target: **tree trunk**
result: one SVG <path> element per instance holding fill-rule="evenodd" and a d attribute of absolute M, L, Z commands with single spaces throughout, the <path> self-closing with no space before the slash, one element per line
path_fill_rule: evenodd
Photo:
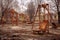
<path fill-rule="evenodd" d="M 58 12 L 58 22 L 60 25 L 60 12 Z"/>

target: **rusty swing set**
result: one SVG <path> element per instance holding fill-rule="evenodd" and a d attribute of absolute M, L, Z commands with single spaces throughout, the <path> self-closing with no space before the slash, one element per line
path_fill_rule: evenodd
<path fill-rule="evenodd" d="M 36 13 L 34 14 L 32 26 L 33 33 L 36 32 L 40 33 L 42 30 L 43 33 L 48 32 L 49 32 L 49 24 L 50 18 L 49 20 L 50 16 L 49 9 L 49 4 L 41 4 L 43 5 L 38 5 L 38 7 Z M 34 29 L 34 25 L 35 19 L 38 13 L 39 21 L 39 26 L 38 30 L 35 29 L 34 31 L 33 27 Z M 41 7 L 45 8 L 44 9 L 44 19 L 42 23 L 40 20 L 40 12 L 41 14 L 40 10 L 41 12 Z M 47 16 L 48 14 L 48 20 L 45 20 L 45 10 L 49 11 L 48 12 Z"/>

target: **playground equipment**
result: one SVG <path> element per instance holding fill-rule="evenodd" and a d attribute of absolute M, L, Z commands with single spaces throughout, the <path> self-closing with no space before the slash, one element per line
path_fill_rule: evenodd
<path fill-rule="evenodd" d="M 13 26 L 14 24 L 18 25 L 19 22 L 25 23 L 26 21 L 29 21 L 29 16 L 27 16 L 26 14 L 21 13 L 20 14 L 16 12 L 14 9 L 6 10 L 4 11 L 4 16 L 2 16 L 2 21 L 1 22 L 3 24 L 4 22 L 7 22 L 6 20 L 8 20 L 8 18 L 11 18 L 9 19 L 11 24 L 12 23 Z M 10 15 L 9 14 L 10 14 Z M 8 15 L 9 15 L 9 16 Z M 9 22 L 9 21 L 8 22 Z M 18 21 L 19 21 L 19 22 Z"/>
<path fill-rule="evenodd" d="M 23 23 L 26 23 L 27 20 L 28 22 L 27 18 L 28 20 L 28 16 L 26 14 L 20 13 L 19 16 L 19 21 Z"/>
<path fill-rule="evenodd" d="M 11 13 L 11 20 L 12 24 L 14 24 L 18 25 L 18 13 L 13 9 L 12 8 L 9 12 Z M 15 15 L 14 16 L 14 14 L 15 14 Z"/>
<path fill-rule="evenodd" d="M 2 24 L 3 24 L 4 20 L 7 22 L 6 20 L 7 20 L 8 17 L 7 16 L 8 13 L 10 13 L 11 15 L 9 15 L 10 16 L 11 22 L 12 23 L 12 26 L 14 24 L 18 25 L 18 13 L 14 9 L 11 9 L 11 10 L 5 10 L 4 15 L 2 16 Z M 6 19 L 6 20 L 5 20 Z"/>
<path fill-rule="evenodd" d="M 48 31 L 48 20 L 44 20 L 40 25 L 39 29 L 41 30 L 39 31 L 44 31 L 42 32 Z"/>
<path fill-rule="evenodd" d="M 20 13 L 19 16 L 20 21 L 23 22 L 25 18 L 25 15 L 22 13 Z"/>
<path fill-rule="evenodd" d="M 33 34 L 35 32 L 40 33 L 42 30 L 42 33 L 49 32 L 48 28 L 49 30 L 49 24 L 50 18 L 49 20 L 50 16 L 49 9 L 49 4 L 41 4 L 40 6 L 39 4 L 36 12 L 34 16 L 32 26 Z M 38 13 L 39 21 L 39 26 L 38 30 L 35 29 L 34 31 L 33 27 L 34 29 L 34 25 L 35 19 Z M 44 9 L 44 19 L 42 23 L 40 20 L 41 8 L 43 7 Z M 48 18 L 46 21 L 45 17 L 45 13 L 46 11 L 45 10 L 49 11 L 48 12 L 48 16 L 47 14 Z"/>

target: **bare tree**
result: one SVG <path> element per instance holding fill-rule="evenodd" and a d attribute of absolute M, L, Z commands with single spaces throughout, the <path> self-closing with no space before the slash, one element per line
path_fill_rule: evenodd
<path fill-rule="evenodd" d="M 60 0 L 55 0 L 57 10 L 58 16 L 58 20 L 60 24 L 60 11 L 59 8 L 60 10 L 59 4 L 60 6 Z"/>
<path fill-rule="evenodd" d="M 14 7 L 16 7 L 17 3 L 16 2 L 18 1 L 14 0 L 0 0 L 1 12 L 2 16 L 1 17 L 1 23 L 4 18 L 4 16 L 7 18 L 7 16 L 4 15 L 7 15 L 8 15 L 9 10 Z"/>
<path fill-rule="evenodd" d="M 0 0 L 1 4 L 0 3 L 1 7 L 1 15 L 2 13 L 1 19 L 1 23 L 4 17 L 5 14 L 6 16 L 6 11 L 9 12 L 6 10 L 9 10 L 9 6 L 12 1 L 13 0 Z"/>
<path fill-rule="evenodd" d="M 34 2 L 30 2 L 28 5 L 28 7 L 27 11 L 30 18 L 30 22 L 32 22 L 32 19 L 35 12 L 35 7 L 33 3 Z"/>
<path fill-rule="evenodd" d="M 60 0 L 55 0 L 56 6 L 57 8 L 57 12 L 59 12 L 59 10 Z"/>

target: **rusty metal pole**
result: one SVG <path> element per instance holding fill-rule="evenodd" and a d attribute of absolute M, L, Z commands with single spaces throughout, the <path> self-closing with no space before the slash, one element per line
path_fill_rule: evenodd
<path fill-rule="evenodd" d="M 45 19 L 45 7 L 44 9 L 44 21 Z"/>
<path fill-rule="evenodd" d="M 18 13 L 16 13 L 16 25 L 18 25 Z"/>
<path fill-rule="evenodd" d="M 49 7 L 49 3 L 47 6 L 48 6 L 48 11 L 47 9 L 48 13 L 48 29 L 47 30 L 49 34 L 49 31 L 50 19 Z"/>
<path fill-rule="evenodd" d="M 41 20 L 40 20 L 41 8 L 41 4 L 38 11 L 39 11 L 39 28 L 40 26 Z"/>
<path fill-rule="evenodd" d="M 33 18 L 32 29 L 33 31 L 34 26 L 35 18 L 37 14 L 38 10 L 37 10 Z M 38 9 L 38 8 L 37 7 L 37 9 Z"/>
<path fill-rule="evenodd" d="M 35 17 L 36 17 L 39 10 L 38 9 L 40 9 L 38 4 L 38 7 L 35 14 L 33 18 L 32 28 L 32 32 L 34 27 Z"/>

